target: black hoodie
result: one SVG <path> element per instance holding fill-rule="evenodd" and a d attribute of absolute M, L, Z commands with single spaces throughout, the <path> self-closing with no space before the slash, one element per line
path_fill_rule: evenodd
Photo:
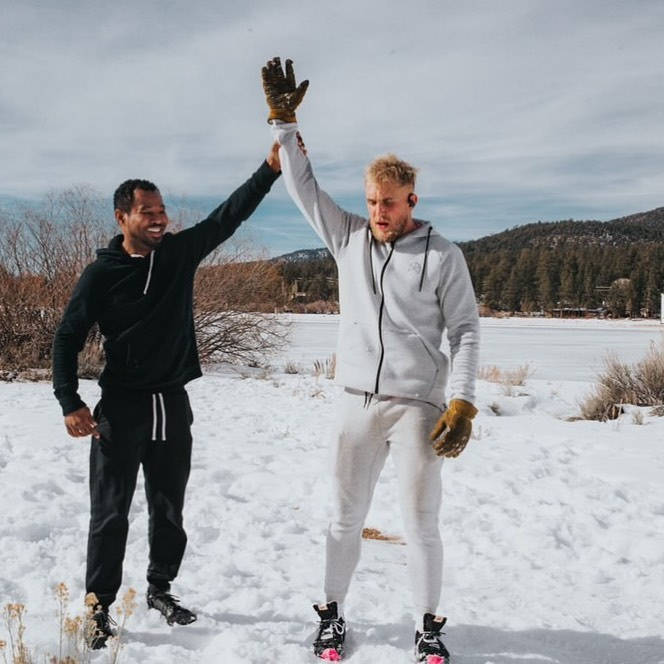
<path fill-rule="evenodd" d="M 93 324 L 97 321 L 104 339 L 106 364 L 98 382 L 104 391 L 168 392 L 181 389 L 187 382 L 201 375 L 193 323 L 193 286 L 195 272 L 200 262 L 222 242 L 232 235 L 242 221 L 249 218 L 278 176 L 265 161 L 254 174 L 204 220 L 192 227 L 176 234 L 166 233 L 158 247 L 145 257 L 131 257 L 122 249 L 123 235 L 114 236 L 107 249 L 98 249 L 96 260 L 85 268 L 75 288 L 55 335 L 53 347 L 53 379 L 54 391 L 65 416 L 85 405 L 78 394 L 77 357 Z"/>

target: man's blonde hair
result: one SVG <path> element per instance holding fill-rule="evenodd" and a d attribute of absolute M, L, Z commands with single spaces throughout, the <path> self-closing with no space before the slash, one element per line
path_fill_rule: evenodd
<path fill-rule="evenodd" d="M 393 182 L 402 186 L 409 185 L 414 188 L 416 177 L 417 169 L 393 154 L 389 154 L 375 158 L 365 169 L 365 182 L 372 182 L 376 183 Z"/>

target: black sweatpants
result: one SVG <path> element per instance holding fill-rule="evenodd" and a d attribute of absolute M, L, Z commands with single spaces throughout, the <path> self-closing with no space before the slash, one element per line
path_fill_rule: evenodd
<path fill-rule="evenodd" d="M 128 515 L 136 484 L 139 465 L 143 465 L 145 488 L 149 512 L 149 562 L 147 581 L 167 591 L 177 574 L 186 546 L 187 537 L 183 527 L 182 513 L 186 485 L 189 477 L 192 442 L 190 427 L 193 417 L 186 391 L 182 390 L 174 393 L 135 393 L 118 396 L 104 393 L 94 412 L 101 438 L 91 440 L 90 461 L 90 486 L 91 514 L 88 540 L 86 590 L 95 593 L 102 605 L 107 606 L 114 601 L 122 582 L 122 567 L 128 531 Z"/>

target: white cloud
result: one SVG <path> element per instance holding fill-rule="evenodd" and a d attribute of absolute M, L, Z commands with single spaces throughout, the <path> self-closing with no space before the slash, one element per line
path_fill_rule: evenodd
<path fill-rule="evenodd" d="M 3 10 L 0 85 L 0 193 L 22 195 L 87 181 L 105 192 L 127 177 L 149 177 L 166 189 L 185 194 L 225 193 L 254 169 L 270 145 L 258 69 L 275 54 L 295 59 L 298 78 L 310 78 L 311 85 L 298 116 L 321 183 L 335 195 L 361 194 L 362 167 L 376 154 L 392 150 L 421 167 L 420 192 L 443 200 L 431 210 L 465 209 L 467 218 L 506 220 L 506 213 L 554 219 L 557 211 L 578 207 L 578 217 L 593 211 L 617 215 L 660 205 L 664 163 L 664 84 L 661 68 L 661 35 L 664 28 L 664 4 L 657 2 L 457 2 L 414 0 L 389 6 L 383 1 L 322 3 L 278 2 L 69 2 L 14 3 Z M 505 205 L 494 213 L 488 205 Z"/>

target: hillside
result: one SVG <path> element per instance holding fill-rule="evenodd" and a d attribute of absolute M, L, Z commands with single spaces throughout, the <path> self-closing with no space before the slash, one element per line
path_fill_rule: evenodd
<path fill-rule="evenodd" d="M 593 220 L 584 221 L 566 220 L 525 224 L 471 241 L 457 243 L 467 253 L 477 251 L 492 251 L 504 249 L 515 250 L 531 247 L 543 247 L 554 248 L 561 244 L 591 244 L 598 247 L 609 246 L 625 246 L 639 243 L 664 242 L 664 206 L 650 211 L 638 213 L 604 222 Z"/>

